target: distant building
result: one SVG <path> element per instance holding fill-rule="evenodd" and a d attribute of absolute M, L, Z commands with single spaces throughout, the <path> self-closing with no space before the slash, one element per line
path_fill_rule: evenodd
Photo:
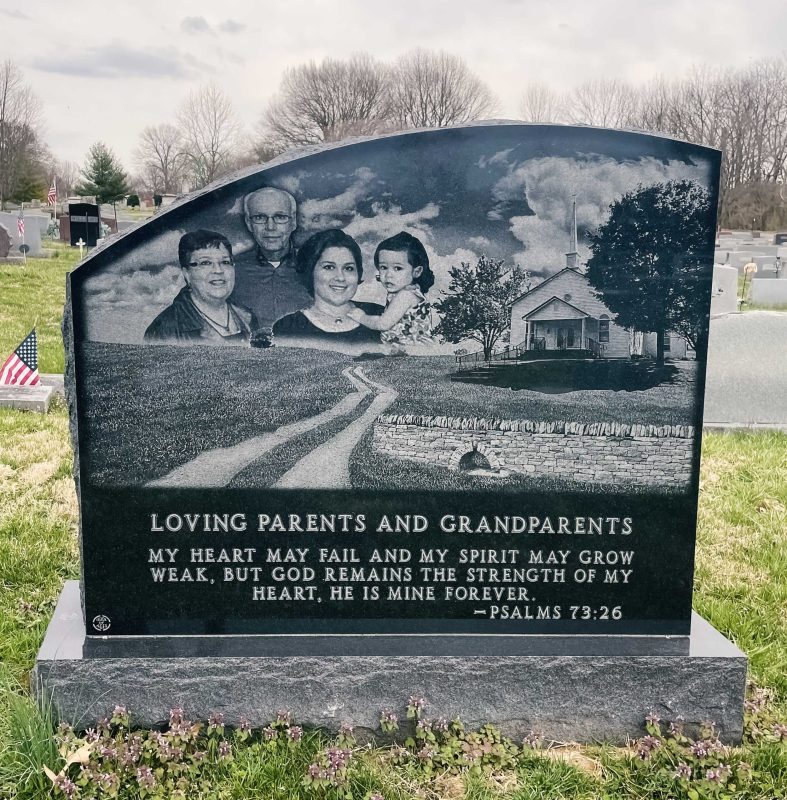
<path fill-rule="evenodd" d="M 553 351 L 576 351 L 577 356 L 590 355 L 608 358 L 628 358 L 633 355 L 656 356 L 656 333 L 630 332 L 616 323 L 615 316 L 597 295 L 578 263 L 576 211 L 576 200 L 573 204 L 570 250 L 566 255 L 566 267 L 519 297 L 512 303 L 510 346 L 524 350 Z M 665 338 L 665 358 L 684 358 L 693 356 L 684 338 L 669 333 Z"/>

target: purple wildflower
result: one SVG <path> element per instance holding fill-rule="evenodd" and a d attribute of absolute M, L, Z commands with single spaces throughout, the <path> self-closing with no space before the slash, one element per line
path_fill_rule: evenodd
<path fill-rule="evenodd" d="M 432 723 L 427 719 L 420 719 L 416 726 L 416 729 L 423 732 L 427 732 L 432 730 Z"/>
<path fill-rule="evenodd" d="M 675 773 L 675 777 L 679 779 L 686 780 L 690 780 L 692 775 L 692 767 L 684 762 L 680 762 Z"/>
<path fill-rule="evenodd" d="M 690 749 L 692 754 L 696 757 L 702 759 L 707 757 L 709 751 L 708 748 L 708 744 L 705 740 L 700 740 L 692 745 Z"/>
<path fill-rule="evenodd" d="M 343 723 L 339 729 L 339 735 L 346 737 L 351 737 L 354 733 L 354 728 L 351 724 L 347 723 Z"/>
<path fill-rule="evenodd" d="M 277 717 L 276 722 L 289 726 L 292 721 L 292 714 L 287 710 L 279 710 L 277 713 Z"/>
<path fill-rule="evenodd" d="M 414 695 L 409 698 L 408 706 L 419 711 L 424 709 L 426 705 L 425 699 L 420 696 Z"/>
<path fill-rule="evenodd" d="M 170 726 L 171 726 L 184 722 L 184 712 L 182 707 L 177 706 L 170 709 L 169 716 L 169 722 Z"/>
<path fill-rule="evenodd" d="M 308 769 L 308 775 L 313 779 L 319 778 L 321 771 L 321 767 L 316 763 L 312 763 Z"/>
<path fill-rule="evenodd" d="M 637 750 L 638 757 L 643 760 L 648 760 L 652 752 L 661 746 L 661 741 L 653 736 L 648 735 L 639 740 Z"/>
<path fill-rule="evenodd" d="M 113 711 L 113 716 L 120 717 L 128 715 L 127 707 L 123 705 L 116 705 Z"/>
<path fill-rule="evenodd" d="M 139 785 L 144 788 L 150 789 L 154 787 L 156 783 L 156 778 L 152 771 L 149 767 L 144 766 L 138 768 L 136 772 L 136 778 Z"/>
<path fill-rule="evenodd" d="M 287 735 L 291 741 L 297 742 L 300 741 L 303 735 L 303 729 L 299 726 L 291 726 L 287 731 Z"/>
<path fill-rule="evenodd" d="M 646 722 L 653 725 L 657 725 L 661 721 L 659 716 L 654 712 L 650 712 L 646 717 Z"/>
<path fill-rule="evenodd" d="M 420 760 L 425 761 L 431 760 L 435 756 L 436 752 L 433 748 L 426 746 L 417 752 L 417 756 Z"/>
<path fill-rule="evenodd" d="M 787 740 L 787 724 L 779 723 L 775 723 L 772 727 L 772 732 L 775 737 L 779 740 Z"/>
<path fill-rule="evenodd" d="M 114 746 L 108 745 L 100 747 L 98 752 L 100 757 L 106 759 L 111 759 L 117 757 L 117 750 Z"/>
<path fill-rule="evenodd" d="M 219 744 L 218 749 L 219 756 L 222 758 L 229 758 L 232 753 L 232 748 L 230 743 L 226 740 L 222 740 Z"/>
<path fill-rule="evenodd" d="M 77 789 L 77 785 L 64 774 L 59 774 L 53 784 L 68 798 L 72 798 L 76 795 Z"/>
<path fill-rule="evenodd" d="M 266 740 L 275 740 L 278 735 L 278 730 L 270 726 L 266 726 L 268 727 L 263 728 L 263 738 Z"/>
<path fill-rule="evenodd" d="M 715 769 L 711 768 L 706 771 L 705 776 L 706 780 L 712 783 L 721 783 L 722 778 L 720 769 Z"/>
<path fill-rule="evenodd" d="M 248 718 L 242 715 L 239 719 L 239 730 L 243 732 L 247 732 L 251 731 L 251 724 Z"/>
<path fill-rule="evenodd" d="M 106 772 L 100 774 L 97 781 L 100 787 L 106 791 L 110 791 L 119 787 L 119 779 L 117 775 L 118 774 Z"/>
<path fill-rule="evenodd" d="M 89 743 L 93 743 L 98 741 L 101 737 L 97 730 L 93 728 L 88 728 L 85 732 L 85 740 Z"/>
<path fill-rule="evenodd" d="M 432 724 L 433 730 L 439 732 L 444 732 L 448 731 L 449 726 L 448 722 L 445 718 L 441 717 L 434 720 Z"/>
<path fill-rule="evenodd" d="M 523 743 L 528 747 L 532 749 L 537 749 L 540 745 L 542 738 L 540 734 L 534 731 L 530 731 L 524 738 Z"/>
<path fill-rule="evenodd" d="M 224 715 L 221 713 L 214 713 L 210 714 L 208 722 L 208 731 L 212 731 L 224 726 Z"/>
<path fill-rule="evenodd" d="M 203 750 L 195 750 L 192 755 L 194 762 L 199 763 L 205 760 L 207 753 Z"/>

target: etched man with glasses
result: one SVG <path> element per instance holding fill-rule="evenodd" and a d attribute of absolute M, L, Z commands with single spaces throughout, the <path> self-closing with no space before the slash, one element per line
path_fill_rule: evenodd
<path fill-rule="evenodd" d="M 270 187 L 266 187 L 251 193 L 245 197 L 243 203 L 245 224 L 256 244 L 254 248 L 237 256 L 235 262 L 236 274 L 235 287 L 231 301 L 252 310 L 260 328 L 252 333 L 252 346 L 267 346 L 270 342 L 270 329 L 277 319 L 308 306 L 312 300 L 295 270 L 295 252 L 291 239 L 297 224 L 297 205 L 294 197 L 286 191 Z"/>

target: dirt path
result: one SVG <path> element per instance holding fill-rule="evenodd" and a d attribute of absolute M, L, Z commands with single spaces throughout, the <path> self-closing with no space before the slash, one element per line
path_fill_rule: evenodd
<path fill-rule="evenodd" d="M 321 413 L 278 428 L 274 431 L 248 439 L 232 447 L 216 448 L 202 453 L 190 461 L 173 470 L 166 475 L 147 484 L 152 487 L 216 488 L 226 486 L 237 473 L 269 451 L 310 430 L 351 412 L 372 392 L 371 386 L 377 388 L 357 367 L 343 370 L 343 374 L 356 390 L 343 398 L 331 408 Z"/>
<path fill-rule="evenodd" d="M 274 488 L 345 489 L 351 488 L 349 461 L 352 451 L 368 428 L 374 421 L 397 397 L 397 392 L 390 387 L 375 383 L 366 376 L 359 367 L 355 372 L 378 393 L 366 411 L 335 436 L 303 457 L 274 484 Z"/>

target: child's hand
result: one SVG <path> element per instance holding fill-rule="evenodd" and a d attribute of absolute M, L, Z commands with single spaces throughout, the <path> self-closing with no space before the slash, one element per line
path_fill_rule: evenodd
<path fill-rule="evenodd" d="M 346 316 L 354 321 L 359 322 L 363 322 L 363 320 L 366 315 L 362 310 L 357 308 L 354 308 L 347 312 Z"/>

